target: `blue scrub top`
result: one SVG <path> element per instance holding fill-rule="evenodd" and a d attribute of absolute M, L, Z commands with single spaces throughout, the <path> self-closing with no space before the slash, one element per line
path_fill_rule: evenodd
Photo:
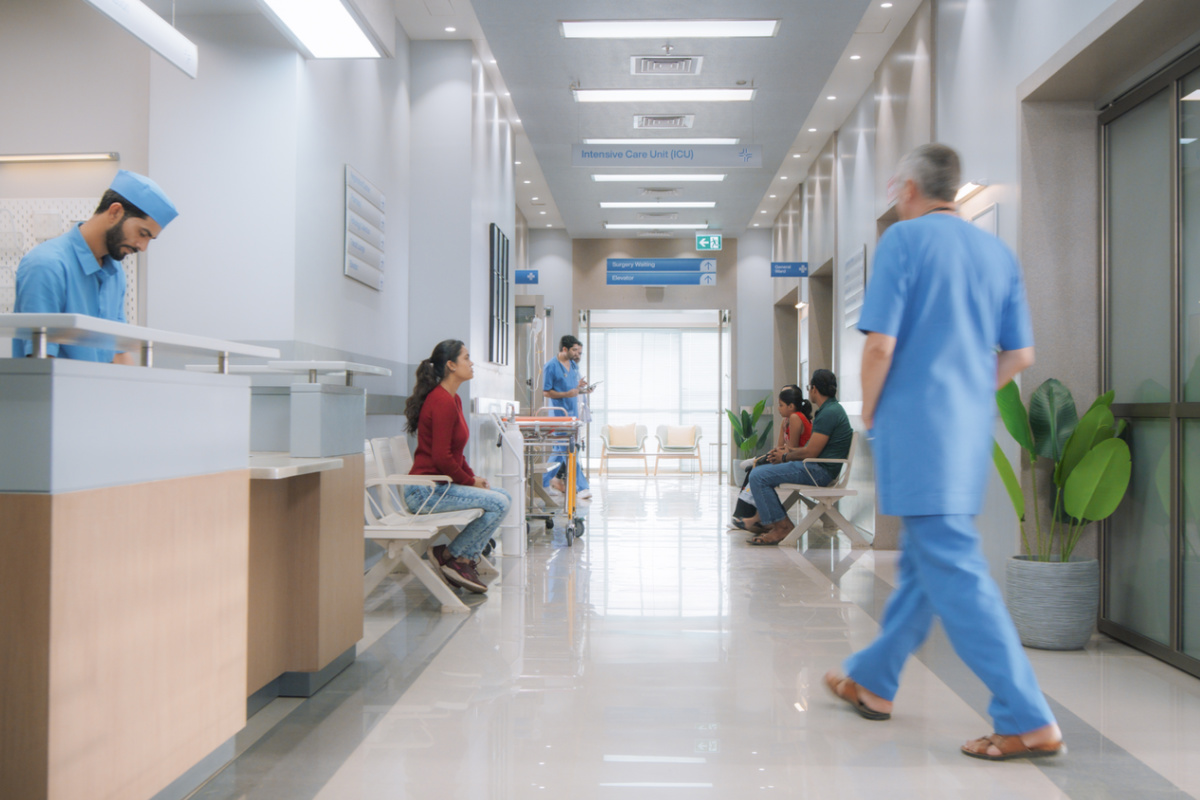
<path fill-rule="evenodd" d="M 543 390 L 550 390 L 558 392 L 566 392 L 577 388 L 581 377 L 577 364 L 573 361 L 568 361 L 569 366 L 565 368 L 555 357 L 545 365 L 543 372 Z M 579 403 L 578 396 L 566 398 L 548 399 L 548 405 L 564 409 L 567 416 L 577 417 L 579 413 Z"/>
<path fill-rule="evenodd" d="M 124 310 L 126 279 L 120 264 L 108 256 L 99 264 L 76 226 L 66 233 L 37 246 L 21 259 L 16 276 L 16 300 L 13 312 L 34 313 L 69 313 L 82 314 L 120 322 L 126 322 Z M 47 351 L 50 356 L 111 363 L 116 351 L 71 345 L 48 344 Z M 13 358 L 21 358 L 32 352 L 31 341 L 14 339 L 12 345 Z"/>
<path fill-rule="evenodd" d="M 898 516 L 980 513 L 989 474 L 995 414 L 996 350 L 1013 350 L 1033 346 L 1032 328 L 1021 271 L 1013 254 L 999 239 L 952 215 L 933 214 L 893 225 L 881 238 L 858 326 L 860 331 L 882 333 L 898 340 L 875 416 L 873 446 L 880 511 Z"/>

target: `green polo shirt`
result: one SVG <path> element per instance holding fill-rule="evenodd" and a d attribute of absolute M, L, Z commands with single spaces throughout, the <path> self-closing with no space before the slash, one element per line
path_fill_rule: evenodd
<path fill-rule="evenodd" d="M 813 434 L 819 433 L 830 437 L 818 457 L 825 459 L 845 459 L 848 455 L 853 435 L 853 430 L 846 413 L 840 403 L 831 398 L 826 400 L 815 413 L 813 421 Z M 840 473 L 841 465 L 835 464 L 825 464 L 835 476 Z"/>

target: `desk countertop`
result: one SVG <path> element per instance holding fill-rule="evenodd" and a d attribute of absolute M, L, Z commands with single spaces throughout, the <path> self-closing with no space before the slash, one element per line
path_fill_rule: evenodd
<path fill-rule="evenodd" d="M 342 458 L 295 458 L 284 452 L 255 452 L 250 455 L 249 463 L 251 480 L 278 480 L 323 471 L 341 469 L 344 465 Z"/>

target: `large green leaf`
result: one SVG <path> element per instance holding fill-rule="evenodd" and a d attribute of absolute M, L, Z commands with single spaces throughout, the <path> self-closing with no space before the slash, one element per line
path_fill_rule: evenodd
<path fill-rule="evenodd" d="M 1029 425 L 1028 415 L 1021 399 L 1019 389 L 1014 381 L 1010 381 L 996 393 L 997 404 L 1001 418 L 1006 428 L 1015 440 L 1021 447 L 1030 452 L 1034 452 L 1032 435 Z"/>
<path fill-rule="evenodd" d="M 1062 457 L 1056 465 L 1053 476 L 1054 483 L 1061 488 L 1071 473 L 1083 457 L 1098 443 L 1112 437 L 1114 426 L 1113 414 L 1106 405 L 1098 405 L 1094 404 L 1080 420 L 1068 439 L 1064 448 Z"/>
<path fill-rule="evenodd" d="M 1113 438 L 1102 442 L 1083 457 L 1067 479 L 1064 491 L 1064 502 L 1067 513 L 1076 518 L 1094 521 L 1105 519 L 1115 511 L 1126 493 L 1131 478 L 1131 458 L 1128 445 L 1122 440 Z"/>
<path fill-rule="evenodd" d="M 1037 455 L 1051 459 L 1056 465 L 1061 458 L 1066 442 L 1078 422 L 1077 410 L 1071 392 L 1058 379 L 1049 379 L 1036 389 L 1030 401 L 1029 424 L 1033 435 L 1034 449 Z"/>
<path fill-rule="evenodd" d="M 736 414 L 733 410 L 727 409 L 724 411 L 726 413 L 731 425 L 731 430 L 735 435 L 739 435 L 741 432 L 741 421 L 740 416 Z"/>
<path fill-rule="evenodd" d="M 1023 522 L 1025 518 L 1025 500 L 1020 483 L 1011 464 L 998 443 L 994 441 L 993 445 L 993 461 L 1008 493 L 1018 518 Z"/>
<path fill-rule="evenodd" d="M 1090 411 L 1101 405 L 1110 409 L 1115 396 L 1115 390 L 1111 390 L 1097 397 L 1087 411 Z"/>
<path fill-rule="evenodd" d="M 763 413 L 771 395 L 767 395 L 754 406 L 751 418 L 751 424 L 756 426 Z"/>
<path fill-rule="evenodd" d="M 741 417 L 742 421 L 741 426 L 742 433 L 744 437 L 748 437 L 755 432 L 755 424 L 754 420 L 749 412 L 743 409 L 741 413 Z"/>

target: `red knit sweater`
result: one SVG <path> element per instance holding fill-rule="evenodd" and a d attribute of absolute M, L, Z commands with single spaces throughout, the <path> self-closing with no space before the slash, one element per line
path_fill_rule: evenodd
<path fill-rule="evenodd" d="M 469 438 L 469 429 L 464 417 L 460 398 L 438 385 L 427 396 L 420 412 L 417 435 L 418 443 L 410 475 L 445 475 L 450 477 L 456 485 L 473 485 L 475 476 L 462 453 Z"/>

